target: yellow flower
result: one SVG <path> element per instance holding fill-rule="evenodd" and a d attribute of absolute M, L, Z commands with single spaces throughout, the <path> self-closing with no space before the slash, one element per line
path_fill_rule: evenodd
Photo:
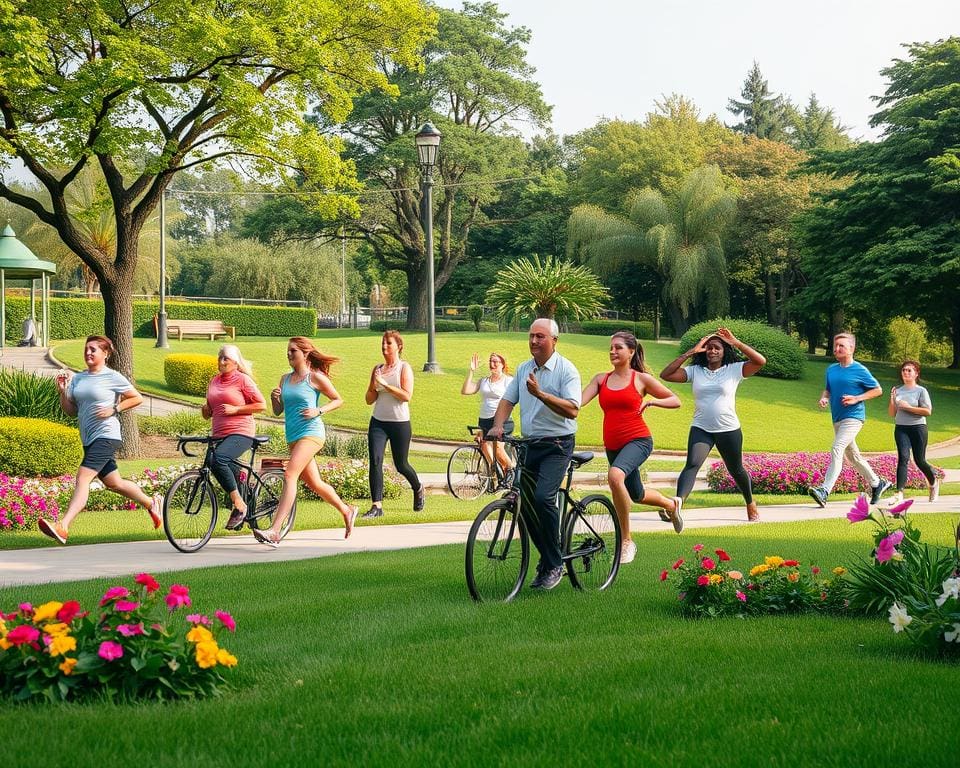
<path fill-rule="evenodd" d="M 213 637 L 211 632 L 206 628 L 197 624 L 187 633 L 186 638 L 189 641 L 196 643 L 208 643 L 213 642 Z"/>
<path fill-rule="evenodd" d="M 765 558 L 765 563 L 769 566 L 776 568 L 782 565 L 784 561 L 783 557 L 775 556 L 769 556 Z"/>
<path fill-rule="evenodd" d="M 48 624 L 43 629 L 44 632 L 52 637 L 68 634 L 69 630 L 69 626 L 67 624 L 60 622 L 61 623 Z"/>
<path fill-rule="evenodd" d="M 6 650 L 12 647 L 12 643 L 6 640 L 5 637 L 0 637 L 0 650 Z"/>
<path fill-rule="evenodd" d="M 841 566 L 836 566 L 832 571 L 834 575 L 841 576 L 845 574 L 847 572 L 845 568 Z"/>
<path fill-rule="evenodd" d="M 198 666 L 203 669 L 216 667 L 219 648 L 216 642 L 208 641 L 197 642 L 195 656 Z"/>
<path fill-rule="evenodd" d="M 59 669 L 66 675 L 72 674 L 73 669 L 77 663 L 77 659 L 73 658 L 65 658 L 61 664 L 59 665 Z"/>
<path fill-rule="evenodd" d="M 760 564 L 755 566 L 750 570 L 749 575 L 754 576 L 765 573 L 770 570 L 770 566 L 766 564 Z"/>
<path fill-rule="evenodd" d="M 65 654 L 66 652 L 76 650 L 77 644 L 75 638 L 67 635 L 58 635 L 53 637 L 49 646 L 50 655 L 54 657 Z"/>
<path fill-rule="evenodd" d="M 35 611 L 32 619 L 35 624 L 38 624 L 43 621 L 56 617 L 57 612 L 62 608 L 63 604 L 60 602 L 51 601 L 39 606 Z"/>
<path fill-rule="evenodd" d="M 715 585 L 721 583 L 723 580 L 723 576 L 717 573 L 709 574 L 709 585 Z"/>
<path fill-rule="evenodd" d="M 234 667 L 237 663 L 236 657 L 234 656 L 225 649 L 220 649 L 217 654 L 217 662 L 222 665 L 228 667 Z"/>
<path fill-rule="evenodd" d="M 796 572 L 790 572 L 787 577 L 789 581 L 793 582 L 797 582 L 799 579 L 799 574 Z"/>
<path fill-rule="evenodd" d="M 743 574 L 739 571 L 735 570 L 732 570 L 727 573 L 728 578 L 735 580 L 740 580 L 743 578 Z"/>

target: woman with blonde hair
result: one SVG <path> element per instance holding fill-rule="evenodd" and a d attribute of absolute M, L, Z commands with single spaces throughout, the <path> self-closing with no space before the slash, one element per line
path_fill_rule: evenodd
<path fill-rule="evenodd" d="M 251 376 L 251 364 L 243 358 L 238 347 L 231 344 L 224 344 L 218 352 L 218 373 L 208 385 L 207 396 L 201 408 L 201 415 L 206 419 L 212 419 L 211 435 L 217 441 L 208 455 L 210 470 L 219 483 L 229 495 L 232 508 L 231 514 L 225 527 L 229 530 L 239 530 L 243 525 L 247 509 L 246 503 L 238 487 L 237 478 L 234 472 L 234 462 L 243 454 L 252 449 L 256 432 L 254 414 L 265 410 L 265 401 Z"/>
<path fill-rule="evenodd" d="M 343 401 L 330 380 L 330 370 L 333 363 L 339 362 L 339 358 L 324 354 L 307 337 L 297 336 L 288 340 L 287 357 L 292 371 L 281 377 L 279 385 L 271 391 L 271 403 L 274 416 L 284 415 L 285 435 L 291 454 L 285 469 L 285 483 L 271 527 L 260 531 L 254 529 L 254 537 L 273 548 L 279 545 L 280 533 L 294 503 L 299 479 L 303 481 L 315 494 L 333 506 L 343 517 L 345 529 L 344 539 L 350 536 L 358 511 L 357 507 L 345 504 L 332 486 L 322 480 L 314 458 L 325 444 L 325 427 L 321 416 L 342 406 Z M 329 401 L 324 405 L 320 404 L 321 394 Z"/>
<path fill-rule="evenodd" d="M 488 361 L 490 374 L 475 382 L 472 377 L 479 366 L 479 354 L 473 353 L 466 378 L 461 389 L 461 395 L 480 394 L 481 402 L 478 424 L 480 428 L 479 446 L 491 468 L 494 463 L 494 444 L 496 447 L 496 461 L 501 467 L 505 485 L 510 485 L 509 480 L 513 465 L 501 442 L 494 443 L 486 440 L 486 433 L 493 425 L 493 418 L 500 400 L 513 377 L 508 374 L 509 369 L 504 356 L 496 352 L 491 352 Z M 513 434 L 514 422 L 508 419 L 504 424 L 503 435 Z"/>

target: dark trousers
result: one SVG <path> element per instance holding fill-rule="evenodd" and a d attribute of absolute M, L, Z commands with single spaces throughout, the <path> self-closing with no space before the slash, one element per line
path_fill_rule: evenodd
<path fill-rule="evenodd" d="M 414 491 L 418 490 L 421 486 L 417 473 L 409 463 L 408 457 L 412 431 L 410 422 L 386 422 L 371 417 L 368 430 L 369 480 L 372 502 L 383 502 L 383 464 L 386 446 L 389 441 L 393 462 L 398 472 L 404 476 Z"/>
<path fill-rule="evenodd" d="M 562 565 L 560 542 L 560 522 L 557 496 L 573 452 L 575 441 L 574 434 L 560 437 L 542 439 L 530 444 L 527 448 L 521 476 L 521 513 L 532 541 L 540 554 L 540 569 L 556 568 Z"/>
<path fill-rule="evenodd" d="M 894 435 L 898 453 L 897 474 L 897 490 L 902 491 L 906 486 L 910 454 L 912 449 L 914 462 L 930 484 L 935 482 L 935 473 L 925 457 L 928 437 L 928 427 L 924 424 L 917 425 L 895 425 Z"/>
<path fill-rule="evenodd" d="M 235 473 L 238 469 L 231 462 L 252 449 L 254 441 L 251 437 L 243 435 L 230 435 L 214 445 L 214 450 L 208 454 L 208 467 L 221 486 L 228 494 L 237 489 L 237 481 Z"/>
<path fill-rule="evenodd" d="M 677 485 L 677 494 L 685 500 L 693 489 L 698 471 L 706 459 L 711 449 L 715 444 L 728 471 L 748 504 L 752 503 L 752 488 L 749 476 L 742 464 L 742 451 L 743 437 L 740 429 L 725 432 L 709 433 L 693 425 L 689 431 L 686 463 L 678 478 Z"/>

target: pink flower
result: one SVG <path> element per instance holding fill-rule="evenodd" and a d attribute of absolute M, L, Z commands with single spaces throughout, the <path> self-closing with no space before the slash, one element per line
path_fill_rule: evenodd
<path fill-rule="evenodd" d="M 236 623 L 230 613 L 218 610 L 215 613 L 216 618 L 220 621 L 225 628 L 234 633 L 236 629 Z"/>
<path fill-rule="evenodd" d="M 210 624 L 210 619 L 206 615 L 198 614 L 191 614 L 186 617 L 187 622 L 192 623 L 190 624 L 205 625 L 206 626 Z"/>
<path fill-rule="evenodd" d="M 682 565 L 684 563 L 684 559 L 680 558 L 682 559 L 679 559 L 673 564 L 672 569 L 675 570 L 679 569 Z"/>
<path fill-rule="evenodd" d="M 706 575 L 700 575 L 697 580 L 697 586 L 707 586 L 709 583 L 709 577 Z"/>
<path fill-rule="evenodd" d="M 139 584 L 145 586 L 148 594 L 152 593 L 160 588 L 159 584 L 152 575 L 145 573 L 136 574 L 134 581 Z"/>
<path fill-rule="evenodd" d="M 725 551 L 721 549 L 717 549 L 715 552 L 721 562 L 730 561 L 730 556 Z"/>
<path fill-rule="evenodd" d="M 907 511 L 914 502 L 914 499 L 910 498 L 905 500 L 889 509 L 890 514 L 894 517 L 899 517 Z"/>
<path fill-rule="evenodd" d="M 745 593 L 739 590 L 737 590 L 735 594 L 737 599 L 742 602 L 746 602 L 747 601 L 747 597 Z"/>
<path fill-rule="evenodd" d="M 6 635 L 6 640 L 16 646 L 35 643 L 40 634 L 37 629 L 29 625 L 20 625 L 10 630 Z"/>
<path fill-rule="evenodd" d="M 896 552 L 896 547 L 902 540 L 904 535 L 902 530 L 898 530 L 883 538 L 877 548 L 876 559 L 880 562 L 886 562 L 890 560 Z"/>
<path fill-rule="evenodd" d="M 848 520 L 852 523 L 860 522 L 866 519 L 870 516 L 869 504 L 865 496 L 858 496 L 853 506 L 846 516 Z"/>
<path fill-rule="evenodd" d="M 32 616 L 34 611 L 33 607 L 31 603 L 20 603 L 17 609 L 27 617 Z"/>
<path fill-rule="evenodd" d="M 164 599 L 169 609 L 172 611 L 184 606 L 188 607 L 192 604 L 189 595 L 189 588 L 183 585 L 173 584 L 168 594 Z"/>
<path fill-rule="evenodd" d="M 693 546 L 693 551 L 695 552 L 699 552 L 704 548 L 704 544 L 697 544 Z"/>
<path fill-rule="evenodd" d="M 139 602 L 124 600 L 119 600 L 115 603 L 114 607 L 117 612 L 124 613 L 135 611 L 139 606 Z"/>
<path fill-rule="evenodd" d="M 98 655 L 105 660 L 109 662 L 122 657 L 124 653 L 123 646 L 118 643 L 111 641 L 103 641 L 100 645 L 98 651 Z"/>
<path fill-rule="evenodd" d="M 659 576 L 660 581 L 666 581 L 668 577 L 668 572 L 667 570 L 663 570 L 660 574 L 660 578 Z"/>
<path fill-rule="evenodd" d="M 815 575 L 819 574 L 822 570 L 820 568 L 816 566 L 812 566 L 811 569 L 812 574 Z"/>
<path fill-rule="evenodd" d="M 113 600 L 129 596 L 129 590 L 125 587 L 117 586 L 109 589 L 107 591 L 103 596 L 99 604 L 101 607 Z"/>
<path fill-rule="evenodd" d="M 145 633 L 144 626 L 142 622 L 137 624 L 122 624 L 117 627 L 117 631 L 122 635 L 128 637 L 146 634 Z"/>
<path fill-rule="evenodd" d="M 715 568 L 716 564 L 711 558 L 705 557 L 702 561 L 702 565 L 706 570 L 711 570 Z"/>

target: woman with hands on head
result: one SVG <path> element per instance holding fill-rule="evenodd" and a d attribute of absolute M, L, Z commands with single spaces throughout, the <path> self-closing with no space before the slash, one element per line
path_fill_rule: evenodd
<path fill-rule="evenodd" d="M 507 480 L 512 469 L 512 463 L 501 442 L 486 441 L 486 434 L 492 426 L 497 407 L 508 385 L 514 378 L 508 374 L 508 368 L 505 358 L 499 353 L 491 352 L 488 361 L 489 375 L 474 383 L 473 376 L 479 365 L 479 354 L 473 353 L 467 375 L 461 389 L 461 395 L 471 395 L 479 393 L 481 397 L 481 404 L 478 422 L 481 432 L 478 439 L 480 448 L 488 463 L 492 467 L 494 463 L 494 445 L 497 464 L 502 468 L 505 486 L 510 484 Z M 513 434 L 514 422 L 508 419 L 504 424 L 503 435 Z"/>
<path fill-rule="evenodd" d="M 381 345 L 384 362 L 373 367 L 365 397 L 366 403 L 374 406 L 368 429 L 369 479 L 372 503 L 370 509 L 361 517 L 368 519 L 382 517 L 383 479 L 383 461 L 387 442 L 389 441 L 394 464 L 397 470 L 406 478 L 414 492 L 413 511 L 422 511 L 425 502 L 424 489 L 416 472 L 409 463 L 408 456 L 412 434 L 409 406 L 414 386 L 414 378 L 411 366 L 401 359 L 403 340 L 398 331 L 388 330 L 383 335 Z"/>
<path fill-rule="evenodd" d="M 271 404 L 274 415 L 284 415 L 285 437 L 289 447 L 290 456 L 284 471 L 284 487 L 270 528 L 253 532 L 256 539 L 272 547 L 279 546 L 281 532 L 296 498 L 298 483 L 301 479 L 319 497 L 333 506 L 343 517 L 345 529 L 344 538 L 349 538 L 358 513 L 357 507 L 345 504 L 332 486 L 323 481 L 314 458 L 325 444 L 325 426 L 321 416 L 342 406 L 343 401 L 330 380 L 330 367 L 340 359 L 320 352 L 308 338 L 299 336 L 288 339 L 287 359 L 292 371 L 281 377 L 279 385 L 271 391 Z M 321 394 L 329 400 L 325 405 L 320 404 Z"/>
<path fill-rule="evenodd" d="M 644 362 L 644 352 L 633 334 L 622 330 L 611 337 L 609 357 L 614 370 L 594 376 L 582 393 L 581 408 L 597 396 L 603 413 L 603 435 L 605 451 L 609 462 L 608 481 L 622 530 L 621 564 L 632 562 L 636 554 L 636 545 L 630 536 L 629 516 L 631 501 L 659 507 L 661 519 L 672 523 L 679 534 L 683 526 L 681 514 L 682 498 L 669 499 L 656 490 L 644 488 L 640 476 L 640 467 L 653 451 L 653 440 L 643 414 L 648 407 L 680 408 L 681 400 L 649 373 Z"/>
<path fill-rule="evenodd" d="M 213 377 L 208 387 L 206 400 L 201 407 L 201 415 L 206 419 L 212 419 L 211 436 L 215 439 L 214 450 L 207 454 L 211 472 L 229 496 L 232 507 L 231 514 L 225 527 L 229 530 L 237 530 L 242 527 L 248 507 L 238 487 L 233 462 L 253 447 L 256 428 L 253 414 L 263 412 L 266 407 L 264 399 L 251 376 L 251 365 L 242 356 L 237 346 L 225 343 L 218 352 L 218 374 Z"/>
<path fill-rule="evenodd" d="M 735 407 L 735 394 L 742 380 L 753 375 L 767 363 L 765 357 L 748 345 L 736 338 L 729 329 L 720 326 L 715 333 L 705 336 L 692 348 L 667 365 L 660 374 L 662 379 L 676 383 L 691 382 L 695 408 L 693 422 L 689 431 L 686 463 L 677 480 L 677 495 L 685 501 L 694 486 L 697 474 L 712 448 L 716 446 L 725 465 L 745 500 L 748 520 L 755 521 L 759 519 L 757 505 L 752 496 L 751 482 L 742 462 L 743 437 Z M 740 360 L 735 349 L 744 354 L 746 361 Z M 693 362 L 686 368 L 682 365 L 691 357 Z"/>

